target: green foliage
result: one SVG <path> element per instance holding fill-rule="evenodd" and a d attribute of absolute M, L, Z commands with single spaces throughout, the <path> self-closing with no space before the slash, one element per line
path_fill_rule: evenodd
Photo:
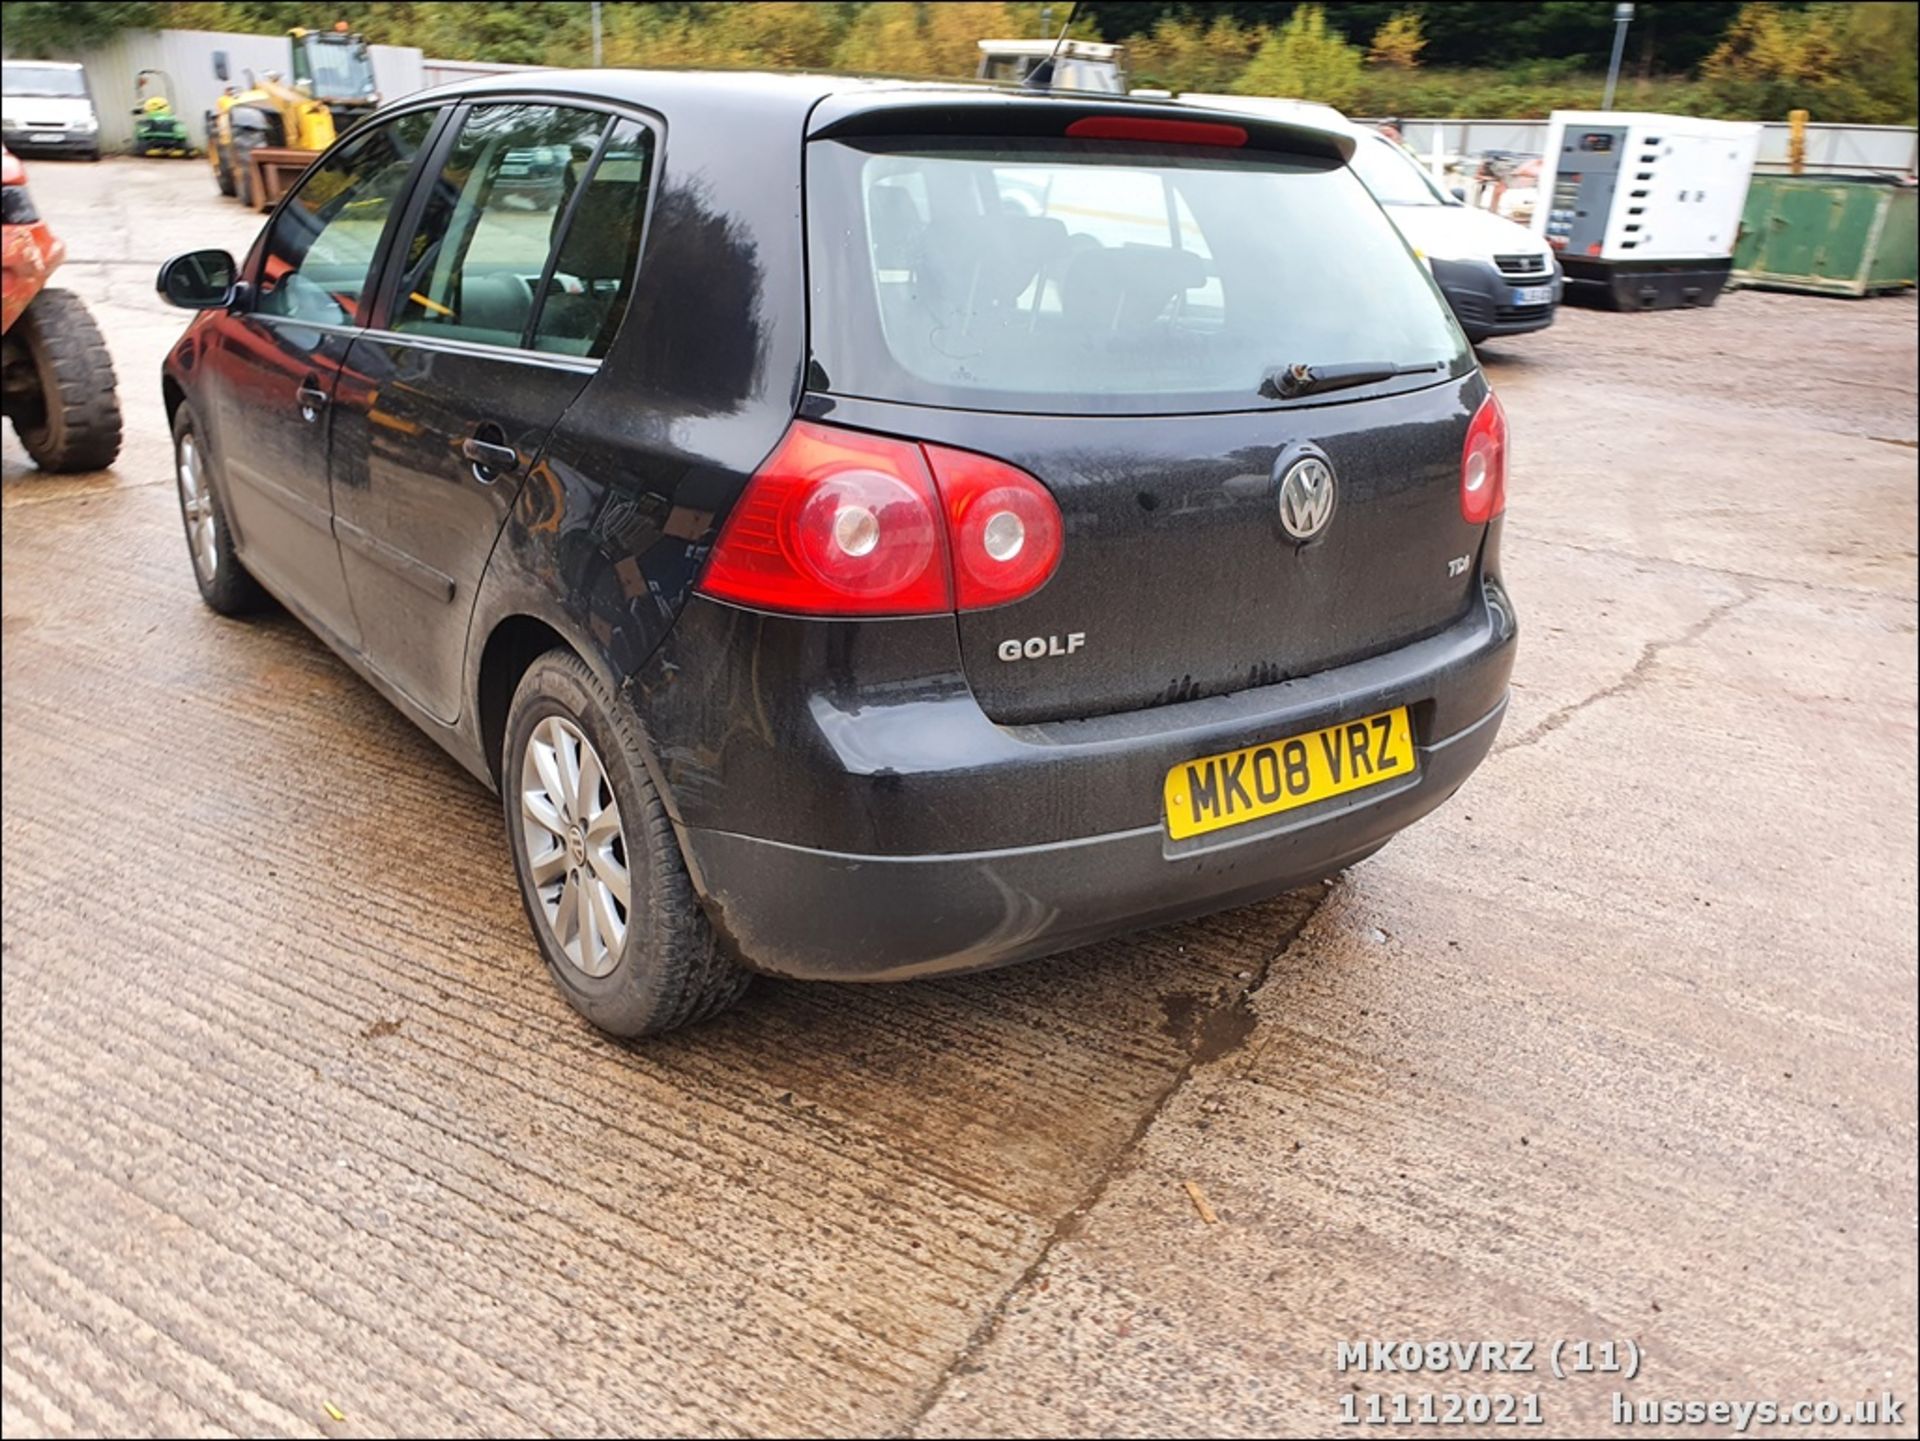
<path fill-rule="evenodd" d="M 27 57 L 46 56 L 62 50 L 81 49 L 107 41 L 119 29 L 144 27 L 155 23 L 157 13 L 165 7 L 156 4 L 126 3 L 75 4 L 65 0 L 11 0 L 4 9 L 4 28 L 8 53 Z"/>
<path fill-rule="evenodd" d="M 1762 0 L 1744 6 L 1720 45 L 1707 58 L 1702 68 L 1703 87 L 1714 103 L 1728 110 L 1778 117 L 1795 108 L 1808 109 L 1817 119 L 1850 118 L 1893 123 L 1914 118 L 1916 7 L 1905 4 L 1822 5 L 1793 11 Z"/>
<path fill-rule="evenodd" d="M 1419 15 L 1427 44 L 1420 61 L 1427 67 L 1494 68 L 1531 60 L 1567 59 L 1582 71 L 1605 70 L 1614 36 L 1613 0 L 1381 0 L 1333 0 L 1325 5 L 1329 25 L 1350 43 L 1365 49 L 1378 29 L 1398 13 Z M 1630 33 L 1629 60 L 1635 68 L 1674 74 L 1692 71 L 1716 44 L 1740 6 L 1740 0 L 1640 0 Z M 1171 18 L 1203 21 L 1223 14 L 1252 29 L 1272 29 L 1285 23 L 1297 7 L 1291 3 L 1207 3 L 1203 0 L 1088 0 L 1081 9 L 1096 18 L 1106 38 L 1131 42 L 1150 35 L 1161 21 Z"/>
<path fill-rule="evenodd" d="M 1363 71 L 1361 52 L 1329 28 L 1323 6 L 1305 3 L 1279 30 L 1271 32 L 1233 87 L 1237 94 L 1279 96 L 1317 101 L 1344 108 L 1351 104 L 1359 90 Z"/>
<path fill-rule="evenodd" d="M 1368 51 L 1368 63 L 1373 66 L 1402 70 L 1417 69 L 1426 43 L 1422 19 L 1417 12 L 1407 11 L 1392 16 L 1374 32 Z"/>
<path fill-rule="evenodd" d="M 605 9 L 607 31 L 604 42 L 605 61 L 611 65 L 673 67 L 810 69 L 829 66 L 843 26 L 838 6 L 792 2 L 788 3 L 716 3 L 673 6 L 608 5 Z"/>
<path fill-rule="evenodd" d="M 903 3 L 874 3 L 863 6 L 842 37 L 833 60 L 834 69 L 854 73 L 883 74 L 899 73 L 924 52 L 923 31 L 919 5 Z"/>
<path fill-rule="evenodd" d="M 832 57 L 833 69 L 849 72 L 957 79 L 971 78 L 977 73 L 980 57 L 977 41 L 984 39 L 1037 38 L 1057 36 L 1067 17 L 1068 4 L 1051 5 L 1051 31 L 1042 30 L 1043 5 L 1035 3 L 870 3 L 855 6 Z M 1099 39 L 1090 20 L 1076 18 L 1071 34 L 1074 38 Z"/>
<path fill-rule="evenodd" d="M 1261 46 L 1265 33 L 1239 24 L 1230 15 L 1215 15 L 1208 25 L 1197 19 L 1168 18 L 1158 23 L 1150 35 L 1129 43 L 1130 68 L 1135 85 L 1205 93 L 1229 92 Z"/>
<path fill-rule="evenodd" d="M 1855 113 L 1877 116 L 1880 123 L 1913 123 L 1920 114 L 1920 69 L 1915 58 L 1920 52 L 1920 6 L 1908 3 L 1857 3 L 1848 5 L 1843 31 L 1848 54 L 1855 59 L 1850 73 L 1864 96 Z M 1853 118 L 1840 116 L 1820 116 L 1824 119 Z"/>

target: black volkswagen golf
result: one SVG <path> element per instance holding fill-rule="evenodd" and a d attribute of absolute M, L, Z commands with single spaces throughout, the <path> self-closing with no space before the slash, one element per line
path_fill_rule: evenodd
<path fill-rule="evenodd" d="M 1503 414 L 1427 274 L 1346 164 L 1351 138 L 1302 125 L 1137 101 L 799 76 L 569 71 L 448 86 L 387 107 L 340 140 L 277 208 L 245 261 L 201 251 L 167 263 L 160 290 L 197 314 L 163 367 L 188 549 L 202 597 L 224 615 L 280 601 L 487 785 L 497 787 L 530 926 L 559 988 L 595 1024 L 622 1035 L 663 1031 L 728 1005 L 752 974 L 882 981 L 994 966 L 1278 893 L 1352 865 L 1453 793 L 1488 751 L 1505 710 L 1516 623 L 1498 571 L 1508 438 Z M 558 183 L 529 190 L 513 168 L 534 150 L 554 157 Z"/>

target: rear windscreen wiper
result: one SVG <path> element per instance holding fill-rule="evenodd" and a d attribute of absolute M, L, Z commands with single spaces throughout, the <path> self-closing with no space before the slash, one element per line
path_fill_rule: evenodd
<path fill-rule="evenodd" d="M 1432 362 L 1414 365 L 1400 365 L 1389 362 L 1350 362 L 1323 366 L 1292 364 L 1269 370 L 1261 382 L 1258 393 L 1268 399 L 1287 399 L 1372 383 L 1403 375 L 1435 371 L 1444 368 L 1444 362 Z"/>

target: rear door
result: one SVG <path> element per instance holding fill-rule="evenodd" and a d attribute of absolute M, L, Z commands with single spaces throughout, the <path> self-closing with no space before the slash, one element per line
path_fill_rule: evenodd
<path fill-rule="evenodd" d="M 289 200 L 276 212 L 259 244 L 250 306 L 218 316 L 210 330 L 206 418 L 230 519 L 246 563 L 306 614 L 351 646 L 358 636 L 331 527 L 328 456 L 335 385 L 355 334 L 366 323 L 374 267 L 384 235 L 404 200 L 410 176 L 441 112 L 430 109 L 405 113 L 342 145 L 306 174 Z"/>
<path fill-rule="evenodd" d="M 459 715 L 465 632 L 492 545 L 553 428 L 593 373 L 626 306 L 633 281 L 652 154 L 652 132 L 638 121 L 543 101 L 474 104 L 458 115 L 389 266 L 387 324 L 356 339 L 335 406 L 334 507 L 347 581 L 368 658 L 382 674 L 434 717 L 450 722 Z"/>
<path fill-rule="evenodd" d="M 815 141 L 809 152 L 809 212 L 817 414 L 848 424 L 983 452 L 1027 469 L 1053 492 L 1065 519 L 1064 559 L 1049 583 L 1023 601 L 958 616 L 966 676 L 987 713 L 1004 723 L 1074 718 L 1269 685 L 1389 649 L 1444 627 L 1467 609 L 1484 527 L 1463 520 L 1459 489 L 1465 429 L 1486 389 L 1429 276 L 1355 177 L 1332 157 L 1113 139 Z M 1284 399 L 1275 393 L 1275 372 L 1294 365 L 1381 368 L 1369 383 Z M 1325 505 L 1288 514 L 1288 491 L 1326 474 Z"/>

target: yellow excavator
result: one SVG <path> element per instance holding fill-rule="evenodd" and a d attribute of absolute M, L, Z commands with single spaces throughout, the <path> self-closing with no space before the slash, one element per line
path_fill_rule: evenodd
<path fill-rule="evenodd" d="M 329 31 L 295 28 L 288 32 L 291 64 L 286 76 L 272 70 L 258 78 L 248 71 L 244 88 L 233 85 L 226 51 L 214 52 L 214 73 L 228 88 L 207 116 L 208 154 L 219 190 L 254 209 L 268 209 L 289 182 L 342 132 L 379 104 L 369 45 L 342 21 Z"/>

